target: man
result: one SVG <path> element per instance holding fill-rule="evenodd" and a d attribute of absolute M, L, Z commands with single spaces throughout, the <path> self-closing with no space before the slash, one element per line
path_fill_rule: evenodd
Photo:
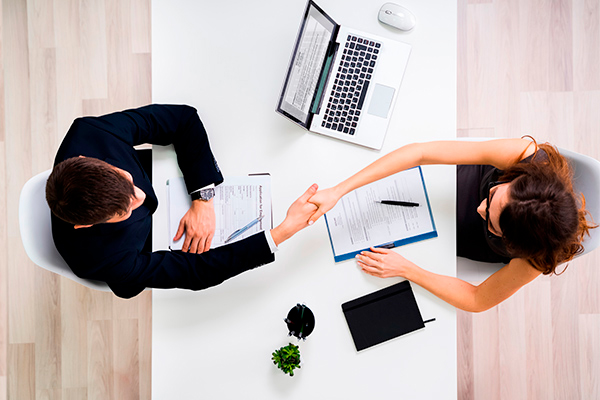
<path fill-rule="evenodd" d="M 54 169 L 47 182 L 46 197 L 52 213 L 52 231 L 56 247 L 74 273 L 81 278 L 105 281 L 118 297 L 133 298 L 147 287 L 201 289 L 216 285 L 242 272 L 274 261 L 273 253 L 278 245 L 306 226 L 316 207 L 307 201 L 318 190 L 316 185 L 311 186 L 289 209 L 285 219 L 280 225 L 270 231 L 258 233 L 244 240 L 208 251 L 215 228 L 215 218 L 212 200 L 215 186 L 224 180 L 211 151 L 207 135 L 194 108 L 181 105 L 152 105 L 98 117 L 84 117 L 75 120 L 57 152 Z M 144 143 L 163 145 L 174 144 L 178 164 L 183 174 L 187 189 L 193 199 L 191 208 L 182 219 L 176 240 L 185 232 L 184 251 L 143 251 L 144 244 L 151 230 L 151 215 L 157 209 L 158 201 L 148 177 L 144 171 L 133 146 Z"/>

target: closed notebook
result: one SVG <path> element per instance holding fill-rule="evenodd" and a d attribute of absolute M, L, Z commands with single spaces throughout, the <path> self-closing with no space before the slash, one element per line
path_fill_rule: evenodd
<path fill-rule="evenodd" d="M 422 317 L 417 304 L 409 281 L 404 281 L 348 302 L 341 305 L 357 351 L 359 351 L 394 338 L 425 327 Z"/>

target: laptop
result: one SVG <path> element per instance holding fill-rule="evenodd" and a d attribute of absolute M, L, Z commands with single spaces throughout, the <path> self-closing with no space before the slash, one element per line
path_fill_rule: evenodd
<path fill-rule="evenodd" d="M 379 150 L 383 143 L 411 50 L 411 45 L 339 25 L 314 2 L 309 0 L 302 20 L 277 107 L 278 112 L 309 131 Z"/>

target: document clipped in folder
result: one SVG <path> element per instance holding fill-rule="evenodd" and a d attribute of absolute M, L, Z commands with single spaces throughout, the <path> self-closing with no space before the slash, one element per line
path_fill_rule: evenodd
<path fill-rule="evenodd" d="M 425 327 L 420 311 L 418 307 L 409 281 L 404 281 L 343 304 L 342 308 L 356 348 L 359 351 L 394 338 Z"/>
<path fill-rule="evenodd" d="M 431 210 L 422 172 L 420 166 L 395 174 L 359 188 L 349 193 L 340 199 L 334 208 L 325 214 L 325 218 L 333 251 L 335 262 L 351 259 L 357 254 L 372 247 L 395 247 L 438 236 Z M 395 202 L 417 203 L 419 206 L 411 207 L 378 203 L 385 200 Z"/>

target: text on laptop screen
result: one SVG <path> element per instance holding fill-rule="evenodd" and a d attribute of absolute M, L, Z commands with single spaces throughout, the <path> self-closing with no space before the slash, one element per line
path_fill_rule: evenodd
<path fill-rule="evenodd" d="M 288 73 L 286 84 L 280 100 L 280 108 L 303 125 L 306 126 L 309 117 L 310 109 L 320 77 L 327 51 L 336 26 L 328 17 L 311 4 L 308 9 L 300 31 Z"/>

